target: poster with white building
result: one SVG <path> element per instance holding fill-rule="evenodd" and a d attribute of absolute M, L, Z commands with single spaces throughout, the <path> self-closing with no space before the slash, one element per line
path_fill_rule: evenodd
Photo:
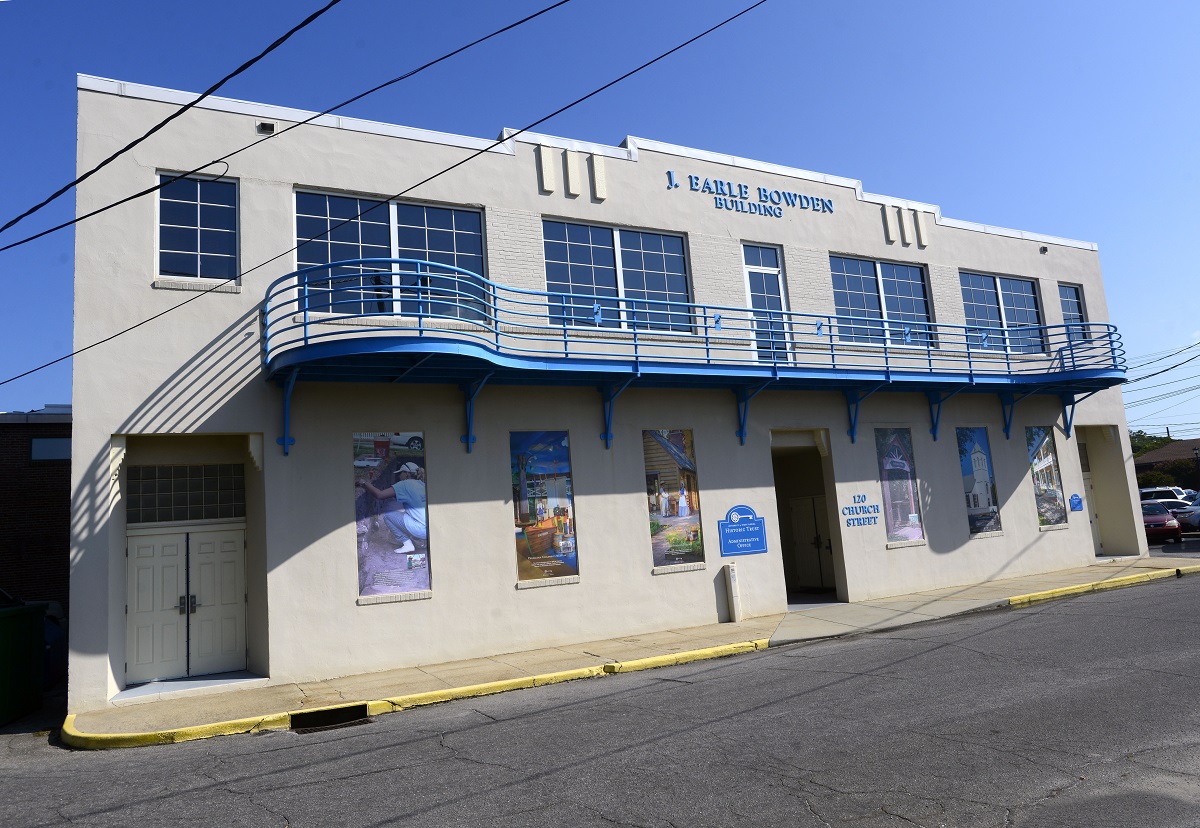
<path fill-rule="evenodd" d="M 970 534 L 974 535 L 989 532 L 998 532 L 1002 530 L 998 496 L 987 431 L 984 427 L 956 428 L 964 493 Z"/>

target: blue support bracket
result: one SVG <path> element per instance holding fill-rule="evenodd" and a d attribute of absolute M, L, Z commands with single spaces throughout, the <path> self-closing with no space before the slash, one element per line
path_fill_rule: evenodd
<path fill-rule="evenodd" d="M 612 424 L 614 405 L 616 399 L 633 381 L 638 375 L 634 374 L 621 383 L 615 383 L 598 388 L 602 398 L 604 425 L 604 432 L 599 435 L 605 443 L 605 448 L 610 449 L 614 436 L 612 432 Z"/>
<path fill-rule="evenodd" d="M 858 420 L 861 403 L 877 391 L 885 383 L 879 383 L 872 387 L 866 393 L 862 393 L 861 389 L 843 391 L 847 401 L 849 422 L 850 426 L 848 433 L 852 444 L 856 443 Z"/>
<path fill-rule="evenodd" d="M 488 372 L 472 383 L 461 385 L 465 397 L 466 435 L 460 436 L 460 441 L 464 443 L 468 454 L 472 452 L 472 447 L 476 440 L 473 429 L 474 423 L 474 406 L 476 398 L 494 372 Z"/>
<path fill-rule="evenodd" d="M 1042 390 L 1041 387 L 1016 396 L 1009 392 L 1000 392 L 998 395 L 1002 410 L 1004 421 L 1004 431 L 1006 439 L 1011 439 L 1011 430 L 1015 407 L 1017 403 Z"/>
<path fill-rule="evenodd" d="M 1081 396 L 1078 396 L 1072 393 L 1062 393 L 1059 395 L 1063 405 L 1063 410 L 1065 429 L 1065 435 L 1068 439 L 1072 436 L 1073 421 L 1077 404 L 1098 393 L 1099 388 Z"/>
<path fill-rule="evenodd" d="M 926 391 L 926 395 L 929 403 L 931 422 L 931 427 L 930 431 L 934 441 L 938 440 L 941 413 L 943 403 L 959 393 L 964 389 L 959 388 L 949 393 L 944 395 L 939 391 Z"/>
<path fill-rule="evenodd" d="M 740 445 L 744 446 L 747 433 L 748 410 L 750 401 L 777 378 L 774 377 L 755 387 L 745 387 L 734 389 L 734 393 L 737 399 L 739 428 L 735 434 L 739 437 Z"/>
<path fill-rule="evenodd" d="M 292 368 L 287 378 L 284 389 L 283 410 L 283 435 L 275 440 L 282 448 L 284 456 L 288 456 L 290 446 L 295 444 L 295 439 L 290 436 L 290 419 L 291 399 L 299 368 Z"/>

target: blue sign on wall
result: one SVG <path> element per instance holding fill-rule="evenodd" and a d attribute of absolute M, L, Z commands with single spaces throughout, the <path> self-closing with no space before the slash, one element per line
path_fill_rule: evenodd
<path fill-rule="evenodd" d="M 718 521 L 718 531 L 720 543 L 721 556 L 730 556 L 766 553 L 767 547 L 764 519 L 757 516 L 753 509 L 745 505 L 736 505 L 728 511 L 725 519 Z"/>
<path fill-rule="evenodd" d="M 1069 499 L 1070 511 L 1083 511 L 1083 501 L 1079 494 L 1073 494 Z"/>

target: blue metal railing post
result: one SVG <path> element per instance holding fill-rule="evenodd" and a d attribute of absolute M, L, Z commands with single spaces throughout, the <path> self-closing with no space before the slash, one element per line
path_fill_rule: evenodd
<path fill-rule="evenodd" d="M 705 359 L 705 364 L 711 364 L 711 346 L 709 330 L 708 310 L 705 306 L 702 311 L 702 326 L 704 339 Z"/>

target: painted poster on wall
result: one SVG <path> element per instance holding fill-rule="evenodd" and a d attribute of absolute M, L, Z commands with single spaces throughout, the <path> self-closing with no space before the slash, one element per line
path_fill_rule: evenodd
<path fill-rule="evenodd" d="M 1035 496 L 1039 522 L 1042 526 L 1063 524 L 1067 522 L 1067 514 L 1053 434 L 1053 428 L 1049 426 L 1033 426 L 1026 428 L 1027 443 L 1031 474 L 1035 489 Z"/>
<path fill-rule="evenodd" d="M 984 427 L 956 428 L 964 495 L 967 509 L 969 531 L 971 535 L 1002 531 L 998 496 L 987 431 Z"/>
<path fill-rule="evenodd" d="M 415 592 L 431 589 L 427 523 L 426 476 L 423 433 L 418 432 L 364 432 L 353 434 L 353 465 L 360 596 Z"/>
<path fill-rule="evenodd" d="M 888 542 L 898 542 L 924 539 L 924 534 L 917 487 L 917 482 L 910 430 L 905 428 L 875 429 L 876 449 L 883 495 L 884 519 Z"/>
<path fill-rule="evenodd" d="M 578 568 L 568 432 L 564 431 L 510 432 L 511 467 L 518 581 L 534 581 L 548 578 L 579 575 Z"/>
<path fill-rule="evenodd" d="M 691 429 L 646 430 L 642 433 L 653 565 L 657 567 L 679 564 L 704 562 L 704 553 L 700 527 L 700 511 L 693 437 Z"/>

